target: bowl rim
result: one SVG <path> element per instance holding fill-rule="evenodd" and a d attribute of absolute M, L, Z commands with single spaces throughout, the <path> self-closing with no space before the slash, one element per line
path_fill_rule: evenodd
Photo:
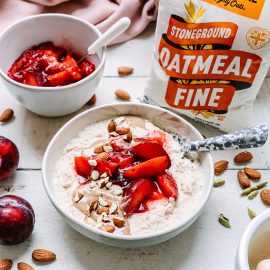
<path fill-rule="evenodd" d="M 70 220 L 77 225 L 100 236 L 111 239 L 116 240 L 125 240 L 130 241 L 143 240 L 150 239 L 163 236 L 173 232 L 177 230 L 182 227 L 184 228 L 200 214 L 207 202 L 210 196 L 212 189 L 212 184 L 214 177 L 214 164 L 212 156 L 210 152 L 204 153 L 210 162 L 210 169 L 209 167 L 210 175 L 210 184 L 206 193 L 203 199 L 200 203 L 199 207 L 196 208 L 196 211 L 185 220 L 184 219 L 184 223 L 180 223 L 166 230 L 162 230 L 157 232 L 137 236 L 127 235 L 116 235 L 108 233 L 88 225 L 82 222 L 63 209 L 59 204 L 53 194 L 49 186 L 48 182 L 46 165 L 47 165 L 49 153 L 50 152 L 55 141 L 57 141 L 62 135 L 67 127 L 71 127 L 74 122 L 79 121 L 80 118 L 90 113 L 95 110 L 113 106 L 119 107 L 123 107 L 128 105 L 141 107 L 145 109 L 156 109 L 160 111 L 168 114 L 179 119 L 182 123 L 190 128 L 196 134 L 203 139 L 202 134 L 190 123 L 184 119 L 180 116 L 172 112 L 162 108 L 153 105 L 130 102 L 125 103 L 116 103 L 103 105 L 92 108 L 85 111 L 79 114 L 71 119 L 59 129 L 50 142 L 45 152 L 42 163 L 42 180 L 47 194 L 49 198 L 54 206 L 61 214 L 63 216 Z"/>
<path fill-rule="evenodd" d="M 237 254 L 239 266 L 240 270 L 243 270 L 250 269 L 248 257 L 249 248 L 250 246 L 251 240 L 259 226 L 263 224 L 265 220 L 270 219 L 270 209 L 266 209 L 266 210 L 252 220 L 251 222 L 246 228 L 243 234 L 242 234 L 238 249 L 238 253 Z"/>
<path fill-rule="evenodd" d="M 105 63 L 107 48 L 103 46 L 102 51 L 102 55 L 100 63 L 99 61 L 99 66 L 95 70 L 95 71 L 86 77 L 79 81 L 68 85 L 62 86 L 58 86 L 54 87 L 50 86 L 42 87 L 44 86 L 32 86 L 23 84 L 12 79 L 10 79 L 0 66 L 0 74 L 3 79 L 16 86 L 24 89 L 36 92 L 37 91 L 50 91 L 54 92 L 55 91 L 71 89 L 71 88 L 76 87 L 97 76 L 100 71 L 103 67 Z M 97 27 L 85 20 L 75 16 L 66 14 L 56 13 L 47 13 L 45 14 L 40 14 L 29 16 L 25 18 L 16 21 L 4 29 L 0 35 L 0 42 L 5 35 L 12 33 L 13 29 L 14 29 L 20 24 L 38 18 L 42 17 L 49 18 L 53 17 L 64 18 L 75 21 L 86 26 L 94 32 L 98 38 L 103 34 L 97 29 Z"/>

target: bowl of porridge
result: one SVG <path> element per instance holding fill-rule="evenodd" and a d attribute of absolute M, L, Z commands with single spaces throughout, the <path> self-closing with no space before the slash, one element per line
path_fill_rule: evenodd
<path fill-rule="evenodd" d="M 175 140 L 175 134 L 179 135 L 182 141 L 203 139 L 202 135 L 187 121 L 169 111 L 149 105 L 129 103 L 122 103 L 97 107 L 81 113 L 68 122 L 59 130 L 50 143 L 44 156 L 42 173 L 44 185 L 50 200 L 67 223 L 76 230 L 91 239 L 109 245 L 121 247 L 138 247 L 158 244 L 175 236 L 186 229 L 197 219 L 204 207 L 211 193 L 213 182 L 213 161 L 210 153 L 201 153 L 183 152 L 179 141 Z"/>

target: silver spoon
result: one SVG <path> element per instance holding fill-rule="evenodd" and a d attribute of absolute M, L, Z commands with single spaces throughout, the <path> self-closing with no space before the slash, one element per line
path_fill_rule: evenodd
<path fill-rule="evenodd" d="M 87 52 L 77 63 L 79 64 L 80 63 L 88 56 L 93 55 L 101 48 L 105 46 L 124 32 L 125 32 L 130 25 L 131 21 L 128 17 L 123 17 L 114 24 L 92 44 L 88 47 Z"/>
<path fill-rule="evenodd" d="M 187 142 L 183 140 L 180 136 L 176 134 L 172 134 L 173 138 L 182 146 L 182 151 L 194 151 L 198 152 L 207 151 L 230 150 L 244 149 L 251 148 L 255 148 L 263 146 L 266 142 L 268 137 L 269 129 L 267 124 L 260 124 L 260 125 L 231 133 L 215 137 L 209 138 L 202 140 Z"/>

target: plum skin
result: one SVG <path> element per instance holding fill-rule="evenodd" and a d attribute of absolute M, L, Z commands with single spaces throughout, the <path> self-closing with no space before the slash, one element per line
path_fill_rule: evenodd
<path fill-rule="evenodd" d="M 18 149 L 14 143 L 10 140 L 2 136 L 0 136 L 0 181 L 4 180 L 12 175 L 16 170 L 18 166 L 19 162 L 19 153 Z"/>
<path fill-rule="evenodd" d="M 35 214 L 33 209 L 30 203 L 24 199 L 20 197 L 12 195 L 7 195 L 0 197 L 0 245 L 15 245 L 24 242 L 32 233 L 34 227 L 35 221 Z"/>

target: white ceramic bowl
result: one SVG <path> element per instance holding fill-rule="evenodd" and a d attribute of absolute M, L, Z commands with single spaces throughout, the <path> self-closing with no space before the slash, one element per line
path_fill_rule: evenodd
<path fill-rule="evenodd" d="M 63 210 L 55 197 L 53 184 L 52 181 L 55 164 L 61 153 L 70 140 L 76 137 L 80 131 L 87 126 L 99 121 L 126 114 L 140 116 L 149 120 L 155 125 L 167 131 L 178 133 L 191 140 L 202 139 L 202 135 L 190 124 L 186 121 L 173 113 L 163 109 L 149 105 L 129 103 L 120 103 L 122 104 L 105 105 L 88 110 L 76 116 L 62 127 L 57 133 L 50 143 L 45 153 L 42 168 L 43 181 L 47 193 L 51 201 L 67 223 L 76 230 L 86 236 L 96 241 L 109 245 L 121 247 L 139 247 L 157 244 L 167 240 L 175 236 L 187 228 L 197 219 L 204 207 L 209 197 L 213 183 L 213 161 L 210 153 L 202 153 L 200 156 L 204 173 L 204 180 L 201 194 L 197 208 L 186 218 L 179 220 L 179 223 L 170 229 L 149 234 L 142 236 L 119 236 L 110 234 L 86 225 L 72 216 L 71 214 Z"/>
<path fill-rule="evenodd" d="M 250 270 L 251 257 L 259 258 L 262 253 L 262 248 L 263 248 L 262 244 L 267 244 L 269 249 L 270 242 L 264 242 L 268 240 L 265 239 L 263 234 L 269 232 L 270 234 L 270 208 L 261 214 L 254 218 L 245 230 L 241 238 L 238 248 L 236 256 L 236 263 L 235 270 Z M 262 241 L 259 244 L 259 237 L 263 237 Z"/>
<path fill-rule="evenodd" d="M 44 14 L 29 17 L 16 22 L 7 28 L 0 36 L 0 73 L 7 90 L 24 106 L 31 111 L 40 115 L 52 117 L 57 116 L 62 116 L 78 110 L 91 98 L 102 76 L 104 68 L 106 49 L 102 49 L 91 59 L 96 66 L 96 70 L 89 76 L 76 83 L 70 85 L 58 87 L 37 87 L 25 85 L 10 79 L 6 74 L 8 70 L 15 60 L 27 49 L 42 42 L 51 41 L 56 45 L 63 46 L 82 54 L 85 52 L 89 45 L 102 35 L 94 26 L 83 20 L 73 16 L 58 14 Z"/>

